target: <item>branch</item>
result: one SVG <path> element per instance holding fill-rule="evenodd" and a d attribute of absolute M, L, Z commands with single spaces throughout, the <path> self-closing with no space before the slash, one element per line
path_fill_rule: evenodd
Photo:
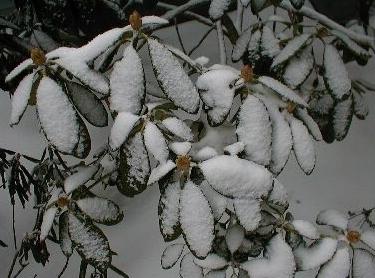
<path fill-rule="evenodd" d="M 191 0 L 186 3 L 182 5 L 177 7 L 174 9 L 169 11 L 162 16 L 164 18 L 168 20 L 170 20 L 180 14 L 194 7 L 210 3 L 210 0 Z"/>
<path fill-rule="evenodd" d="M 223 30 L 221 20 L 217 20 L 219 21 L 216 21 L 216 25 L 218 41 L 220 56 L 220 63 L 224 65 L 226 64 L 226 54 L 224 38 Z"/>

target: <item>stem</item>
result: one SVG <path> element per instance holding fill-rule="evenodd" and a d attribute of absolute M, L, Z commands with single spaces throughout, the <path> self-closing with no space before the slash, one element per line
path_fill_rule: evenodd
<path fill-rule="evenodd" d="M 175 23 L 175 27 L 179 42 L 183 52 L 184 52 L 185 55 L 187 52 L 184 45 L 181 34 L 179 28 L 177 20 L 177 18 L 174 19 Z"/>
<path fill-rule="evenodd" d="M 223 30 L 221 20 L 217 20 L 219 21 L 216 21 L 216 27 L 217 31 L 218 43 L 220 55 L 220 64 L 226 65 L 226 54 L 224 38 Z"/>
<path fill-rule="evenodd" d="M 58 278 L 62 277 L 62 276 L 66 270 L 68 266 L 69 261 L 69 257 L 67 257 L 66 261 L 61 271 L 58 276 Z"/>
<path fill-rule="evenodd" d="M 16 263 L 19 252 L 19 250 L 16 250 L 16 252 L 13 258 L 8 274 L 8 278 L 10 278 L 12 274 L 15 264 Z"/>
<path fill-rule="evenodd" d="M 199 48 L 200 44 L 201 45 L 211 32 L 211 31 L 215 29 L 214 25 L 213 27 L 212 27 L 207 31 L 196 45 L 189 51 L 188 55 L 189 57 L 192 53 L 193 54 L 194 51 Z"/>
<path fill-rule="evenodd" d="M 170 20 L 175 17 L 179 14 L 183 13 L 188 10 L 194 7 L 210 3 L 210 0 L 191 0 L 186 3 L 182 5 L 177 7 L 174 9 L 169 11 L 163 15 L 163 18 Z"/>
<path fill-rule="evenodd" d="M 125 278 L 129 278 L 129 276 L 125 273 L 113 265 L 112 264 L 108 267 L 116 273 Z"/>
<path fill-rule="evenodd" d="M 84 278 L 86 277 L 86 273 L 88 264 L 83 260 L 81 260 L 79 275 L 79 278 Z"/>
<path fill-rule="evenodd" d="M 236 20 L 235 25 L 238 32 L 240 34 L 242 31 L 243 18 L 244 12 L 244 7 L 241 2 L 241 0 L 237 0 L 237 9 Z"/>
<path fill-rule="evenodd" d="M 16 237 L 15 222 L 15 206 L 13 203 L 12 208 L 12 229 L 13 233 L 14 247 L 16 251 L 17 249 L 17 241 Z"/>

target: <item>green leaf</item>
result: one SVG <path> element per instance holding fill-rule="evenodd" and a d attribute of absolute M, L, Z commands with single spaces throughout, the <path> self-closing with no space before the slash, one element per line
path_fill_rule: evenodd
<path fill-rule="evenodd" d="M 80 84 L 75 82 L 71 82 L 67 81 L 66 84 L 68 94 L 73 103 L 76 108 L 85 119 L 91 124 L 97 127 L 104 127 L 108 125 L 108 117 L 107 112 L 103 104 L 97 96 L 90 90 L 86 87 Z"/>
<path fill-rule="evenodd" d="M 173 267 L 177 262 L 181 256 L 184 249 L 184 244 L 171 244 L 173 245 L 169 245 L 164 251 L 161 258 L 161 264 L 163 269 L 169 269 Z"/>
<path fill-rule="evenodd" d="M 354 112 L 356 117 L 361 120 L 365 120 L 369 113 L 369 109 L 368 104 L 364 98 L 365 97 L 361 94 L 355 91 L 353 91 L 353 92 Z"/>
<path fill-rule="evenodd" d="M 345 100 L 339 102 L 335 104 L 335 105 L 333 113 L 333 126 L 335 137 L 338 141 L 342 141 L 347 135 L 351 124 L 354 112 L 353 105 L 353 99 L 354 98 L 350 97 Z"/>
<path fill-rule="evenodd" d="M 78 142 L 74 150 L 73 151 L 73 155 L 77 157 L 82 159 L 87 157 L 90 152 L 91 148 L 91 140 L 89 132 L 84 122 L 81 117 L 77 114 L 77 122 L 79 126 L 79 135 Z"/>
<path fill-rule="evenodd" d="M 60 215 L 59 220 L 59 235 L 60 247 L 63 253 L 66 257 L 70 257 L 72 255 L 73 251 L 72 241 L 70 240 L 69 233 L 69 214 L 67 210 Z"/>

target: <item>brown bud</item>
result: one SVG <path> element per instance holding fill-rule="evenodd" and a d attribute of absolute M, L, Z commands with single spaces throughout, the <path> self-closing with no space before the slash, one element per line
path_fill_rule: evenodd
<path fill-rule="evenodd" d="M 141 16 L 138 12 L 138 11 L 135 10 L 130 16 L 129 18 L 129 22 L 131 26 L 134 30 L 139 31 L 142 25 L 142 21 Z"/>
<path fill-rule="evenodd" d="M 68 205 L 70 201 L 66 196 L 61 196 L 57 201 L 57 205 L 61 208 L 68 206 Z"/>
<path fill-rule="evenodd" d="M 296 108 L 296 104 L 292 102 L 288 102 L 287 109 L 287 111 L 291 114 L 293 113 Z"/>
<path fill-rule="evenodd" d="M 31 51 L 31 58 L 33 62 L 35 65 L 39 66 L 43 65 L 46 61 L 46 57 L 44 53 L 41 49 L 37 48 L 33 48 Z"/>
<path fill-rule="evenodd" d="M 253 68 L 249 65 L 245 65 L 241 70 L 241 76 L 244 80 L 246 82 L 252 82 L 253 80 Z"/>
<path fill-rule="evenodd" d="M 348 231 L 347 236 L 346 234 L 347 240 L 351 243 L 357 243 L 360 239 L 361 236 L 359 232 L 354 230 L 352 231 Z"/>
<path fill-rule="evenodd" d="M 321 38 L 327 37 L 329 34 L 329 32 L 327 28 L 323 27 L 322 27 L 318 29 L 317 34 L 318 37 Z"/>
<path fill-rule="evenodd" d="M 187 155 L 181 155 L 183 156 L 178 156 L 176 160 L 176 166 L 178 170 L 184 173 L 188 172 L 190 168 L 190 164 L 191 160 L 189 156 Z"/>

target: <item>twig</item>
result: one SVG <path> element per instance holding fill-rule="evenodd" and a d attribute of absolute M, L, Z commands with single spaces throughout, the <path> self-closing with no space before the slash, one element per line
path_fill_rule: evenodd
<path fill-rule="evenodd" d="M 13 233 L 14 247 L 16 251 L 17 249 L 17 241 L 16 237 L 15 222 L 15 206 L 13 203 L 12 208 L 12 229 Z"/>
<path fill-rule="evenodd" d="M 21 273 L 26 267 L 27 266 L 30 264 L 28 263 L 21 265 L 21 267 L 13 277 L 14 278 L 18 277 Z"/>
<path fill-rule="evenodd" d="M 178 24 L 177 19 L 177 18 L 174 19 L 175 23 L 175 27 L 179 42 L 183 52 L 184 52 L 185 55 L 187 52 L 183 43 L 183 41 L 180 33 Z"/>
<path fill-rule="evenodd" d="M 226 54 L 224 38 L 223 30 L 221 20 L 217 20 L 219 21 L 216 21 L 216 26 L 218 42 L 219 49 L 220 55 L 220 63 L 224 65 L 225 63 L 226 65 Z"/>
<path fill-rule="evenodd" d="M 62 277 L 62 276 L 66 270 L 68 266 L 69 262 L 69 256 L 68 258 L 67 256 L 66 261 L 61 271 L 58 276 L 58 278 Z"/>
<path fill-rule="evenodd" d="M 12 278 L 11 277 L 15 264 L 16 263 L 19 252 L 19 250 L 16 250 L 16 252 L 13 258 L 8 274 L 8 278 Z"/>
<path fill-rule="evenodd" d="M 211 32 L 211 31 L 215 29 L 214 25 L 213 27 L 210 28 L 203 36 L 197 44 L 196 46 L 195 46 L 189 51 L 188 56 L 190 56 L 195 50 L 199 48 L 199 47 L 204 41 Z"/>
<path fill-rule="evenodd" d="M 170 20 L 177 16 L 178 15 L 194 7 L 210 3 L 211 0 L 191 0 L 186 3 L 180 6 L 176 7 L 176 8 L 165 13 L 162 17 L 168 20 Z"/>
<path fill-rule="evenodd" d="M 113 265 L 111 264 L 109 267 L 109 268 L 121 276 L 125 278 L 129 278 L 129 276 L 125 273 Z"/>

